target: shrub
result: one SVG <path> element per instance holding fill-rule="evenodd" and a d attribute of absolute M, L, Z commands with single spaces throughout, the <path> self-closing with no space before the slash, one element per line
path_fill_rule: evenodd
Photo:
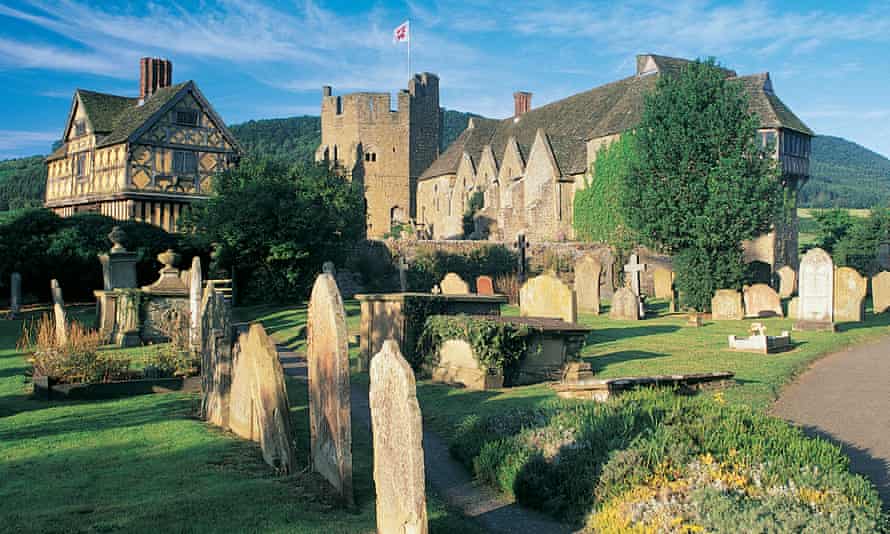
<path fill-rule="evenodd" d="M 498 276 L 494 279 L 494 287 L 496 292 L 507 296 L 509 303 L 513 305 L 518 305 L 521 287 L 522 285 L 517 275 L 512 273 Z"/>
<path fill-rule="evenodd" d="M 433 285 L 438 284 L 448 272 L 454 272 L 459 275 L 470 284 L 474 284 L 476 276 L 485 275 L 495 277 L 513 272 L 517 264 L 516 254 L 502 245 L 484 245 L 474 249 L 467 254 L 458 254 L 442 251 L 420 245 L 408 270 L 408 281 L 409 289 L 417 291 L 429 291 Z"/>
<path fill-rule="evenodd" d="M 473 468 L 478 479 L 516 497 L 520 503 L 579 523 L 589 513 L 588 528 L 601 532 L 624 532 L 631 524 L 651 531 L 684 532 L 681 527 L 703 528 L 707 531 L 846 531 L 873 532 L 880 520 L 880 501 L 873 487 L 863 477 L 849 473 L 848 461 L 838 447 L 823 440 L 807 438 L 799 429 L 743 406 L 727 405 L 719 399 L 678 397 L 667 391 L 632 392 L 608 403 L 592 404 L 556 400 L 543 408 L 509 416 L 516 422 L 504 426 L 502 417 L 469 419 L 459 428 L 452 443 L 452 454 Z M 744 526 L 733 528 L 732 515 L 737 513 Z M 679 519 L 676 523 L 661 523 L 664 518 Z M 788 513 L 775 513 L 786 505 Z"/>
<path fill-rule="evenodd" d="M 187 315 L 171 310 L 167 314 L 163 315 L 158 323 L 158 329 L 171 340 L 163 345 L 149 356 L 146 368 L 146 376 L 153 375 L 157 377 L 178 376 L 193 376 L 199 374 L 201 361 L 200 356 L 192 349 L 190 339 L 190 327 Z"/>
<path fill-rule="evenodd" d="M 54 321 L 46 313 L 26 324 L 18 344 L 19 349 L 30 354 L 28 359 L 32 366 L 34 376 L 46 376 L 60 383 L 94 383 L 107 382 L 128 377 L 130 360 L 99 352 L 101 340 L 98 331 L 85 329 L 80 323 L 73 322 L 68 325 L 68 337 L 65 343 L 59 343 L 56 338 Z"/>

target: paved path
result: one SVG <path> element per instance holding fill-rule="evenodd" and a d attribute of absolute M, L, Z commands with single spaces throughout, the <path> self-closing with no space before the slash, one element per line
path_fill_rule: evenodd
<path fill-rule="evenodd" d="M 773 414 L 800 425 L 808 434 L 821 436 L 840 444 L 851 460 L 852 470 L 870 478 L 878 488 L 887 510 L 890 503 L 890 337 L 886 337 L 877 342 L 853 347 L 818 360 L 796 381 L 785 388 L 773 409 Z"/>
<path fill-rule="evenodd" d="M 560 534 L 572 532 L 569 528 L 531 510 L 525 509 L 485 487 L 477 485 L 464 467 L 450 456 L 447 445 L 443 439 L 432 431 L 424 430 L 423 435 L 426 477 L 434 491 L 451 506 L 459 510 L 466 516 L 473 518 L 488 531 L 495 533 L 533 532 L 537 534 Z M 367 388 L 353 384 L 351 390 L 352 419 L 370 428 L 370 413 Z M 307 375 L 306 362 L 302 356 L 279 346 L 279 357 L 287 375 L 305 380 Z"/>

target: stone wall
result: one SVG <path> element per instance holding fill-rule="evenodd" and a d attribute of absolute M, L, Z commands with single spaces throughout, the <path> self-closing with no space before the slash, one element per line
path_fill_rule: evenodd
<path fill-rule="evenodd" d="M 144 342 L 154 343 L 168 341 L 169 337 L 164 328 L 164 323 L 174 320 L 176 316 L 184 318 L 184 324 L 188 325 L 190 314 L 188 297 L 160 296 L 143 293 L 143 301 L 141 313 L 141 337 Z"/>

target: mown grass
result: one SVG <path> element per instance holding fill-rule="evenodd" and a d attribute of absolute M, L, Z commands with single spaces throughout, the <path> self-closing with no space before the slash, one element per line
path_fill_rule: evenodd
<path fill-rule="evenodd" d="M 869 307 L 862 323 L 839 324 L 838 332 L 792 332 L 793 350 L 779 354 L 767 355 L 729 351 L 727 335 L 745 335 L 751 323 L 756 321 L 765 324 L 769 335 L 792 329 L 793 320 L 780 318 L 748 319 L 740 321 L 706 321 L 702 328 L 685 327 L 687 316 L 666 314 L 666 302 L 653 301 L 656 317 L 640 321 L 614 321 L 608 318 L 606 306 L 601 315 L 581 314 L 578 321 L 593 328 L 582 354 L 599 376 L 606 378 L 643 375 L 730 371 L 735 373 L 736 385 L 725 391 L 727 401 L 746 404 L 760 410 L 767 410 L 780 393 L 782 387 L 817 358 L 854 344 L 866 342 L 890 333 L 890 314 L 872 315 Z M 420 380 L 417 389 L 425 420 L 441 433 L 449 437 L 457 424 L 469 415 L 487 416 L 510 410 L 532 408 L 555 397 L 547 385 L 537 385 L 482 392 L 455 388 Z M 241 317 L 262 321 L 279 341 L 302 351 L 301 341 L 290 341 L 293 332 L 301 331 L 305 326 L 305 305 L 281 308 L 266 308 L 259 310 L 242 310 Z M 358 305 L 353 301 L 346 302 L 350 334 L 358 334 Z M 518 307 L 506 305 L 502 311 L 505 315 L 518 315 Z M 366 375 L 356 374 L 353 380 L 366 383 Z"/>
<path fill-rule="evenodd" d="M 109 401 L 81 402 L 46 402 L 29 399 L 28 364 L 14 348 L 23 321 L 0 321 L 0 503 L 0 530 L 7 532 L 290 532 L 373 533 L 375 521 L 370 432 L 360 425 L 353 428 L 354 484 L 357 504 L 354 510 L 339 509 L 325 492 L 325 484 L 307 470 L 290 476 L 278 476 L 263 462 L 257 445 L 208 425 L 196 418 L 197 395 L 181 394 L 152 395 Z M 305 383 L 290 380 L 288 386 L 299 457 L 308 464 L 308 401 Z M 474 524 L 449 510 L 432 494 L 428 504 L 431 532 L 481 532 Z"/>

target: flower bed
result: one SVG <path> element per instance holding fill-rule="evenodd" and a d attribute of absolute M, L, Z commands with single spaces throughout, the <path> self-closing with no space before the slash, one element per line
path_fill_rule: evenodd
<path fill-rule="evenodd" d="M 452 453 L 474 471 L 478 479 L 514 497 L 521 503 L 598 532 L 744 532 L 788 531 L 875 532 L 881 520 L 880 501 L 874 487 L 865 479 L 848 471 L 848 460 L 834 444 L 808 437 L 784 422 L 744 407 L 724 404 L 722 396 L 683 398 L 666 391 L 639 391 L 604 404 L 556 401 L 542 409 L 508 413 L 483 419 L 467 417 L 452 440 Z"/>

